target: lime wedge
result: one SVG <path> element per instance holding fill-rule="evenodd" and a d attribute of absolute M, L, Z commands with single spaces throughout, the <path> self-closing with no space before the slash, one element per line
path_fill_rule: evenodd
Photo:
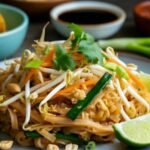
<path fill-rule="evenodd" d="M 147 88 L 150 93 L 150 74 L 148 74 L 141 72 L 139 78 L 140 76 L 140 79 Z"/>
<path fill-rule="evenodd" d="M 128 145 L 136 147 L 140 147 L 149 146 L 150 144 L 150 114 L 148 114 L 141 117 L 135 118 L 137 119 L 132 119 L 132 120 L 120 123 L 114 124 L 113 127 L 117 138 L 121 141 Z"/>

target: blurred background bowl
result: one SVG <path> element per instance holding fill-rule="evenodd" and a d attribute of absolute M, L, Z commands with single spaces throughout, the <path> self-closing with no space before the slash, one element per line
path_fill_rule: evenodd
<path fill-rule="evenodd" d="M 60 4 L 71 1 L 72 0 L 2 0 L 2 2 L 10 4 L 18 7 L 24 10 L 32 19 L 33 20 L 37 20 L 45 18 L 48 18 L 48 14 L 50 9 L 59 4 Z"/>
<path fill-rule="evenodd" d="M 29 20 L 27 16 L 22 10 L 18 9 L 18 8 L 3 4 L 0 4 L 0 13 L 4 18 L 6 23 L 7 31 L 2 33 L 0 33 L 0 60 L 5 59 L 9 57 L 15 53 L 18 50 L 22 43 L 25 37 L 27 30 L 29 22 Z"/>
<path fill-rule="evenodd" d="M 141 2 L 136 4 L 134 8 L 134 15 L 136 24 L 138 31 L 139 31 L 143 34 L 149 36 L 150 36 L 150 1 L 143 1 Z"/>
<path fill-rule="evenodd" d="M 59 19 L 59 15 L 64 13 L 68 11 L 86 9 L 90 8 L 94 9 L 107 11 L 117 16 L 115 20 L 107 23 L 95 24 L 88 25 L 78 24 L 81 25 L 84 29 L 84 30 L 92 35 L 97 39 L 106 38 L 111 36 L 118 32 L 119 30 L 122 26 L 126 18 L 126 13 L 119 7 L 115 5 L 109 3 L 92 1 L 80 1 L 76 2 L 72 2 L 64 4 L 57 6 L 51 10 L 50 15 L 51 21 L 56 30 L 62 35 L 66 37 L 69 35 L 70 31 L 67 26 L 68 26 L 68 22 L 63 21 Z M 80 17 L 79 15 L 78 17 Z"/>

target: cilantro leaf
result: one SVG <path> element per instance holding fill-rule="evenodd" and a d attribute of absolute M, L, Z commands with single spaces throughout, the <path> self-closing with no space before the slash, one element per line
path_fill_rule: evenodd
<path fill-rule="evenodd" d="M 89 34 L 83 31 L 83 29 L 79 26 L 75 24 L 71 23 L 73 24 L 69 24 L 69 27 L 73 30 L 75 35 L 75 38 L 72 42 L 73 49 L 75 46 L 77 50 L 77 52 L 83 53 L 82 54 L 87 58 L 88 62 L 93 63 L 102 63 L 102 58 L 103 60 L 102 56 L 103 57 L 101 53 L 101 49 L 97 43 L 95 42 L 93 37 Z"/>
<path fill-rule="evenodd" d="M 74 31 L 75 37 L 81 37 L 81 35 L 82 35 L 84 31 L 81 27 L 81 26 L 76 25 L 78 24 L 71 23 L 67 26 L 73 31 Z"/>
<path fill-rule="evenodd" d="M 102 49 L 97 45 L 99 44 L 95 43 L 85 40 L 82 40 L 79 44 L 78 50 L 77 51 L 85 55 L 85 56 L 90 63 L 102 63 L 102 56 L 100 50 Z"/>
<path fill-rule="evenodd" d="M 95 41 L 93 36 L 87 33 L 85 33 L 84 37 L 85 35 L 85 40 L 87 40 L 94 43 Z"/>
<path fill-rule="evenodd" d="M 73 23 L 69 24 L 68 26 L 73 32 L 74 30 L 74 35 L 75 37 L 73 41 L 72 39 L 72 47 L 75 48 L 85 35 L 83 34 L 85 34 L 82 28 L 79 26 Z"/>
<path fill-rule="evenodd" d="M 72 56 L 70 55 L 72 54 L 67 53 L 63 47 L 59 45 L 57 45 L 56 50 L 56 57 L 54 61 L 54 65 L 56 69 L 61 70 L 59 69 L 65 70 L 69 70 L 67 69 L 73 70 L 75 68 L 76 64 Z"/>
<path fill-rule="evenodd" d="M 94 38 L 89 34 L 85 32 L 84 31 L 81 26 L 80 26 L 76 24 L 72 23 L 67 26 L 70 28 L 73 32 L 74 30 L 75 38 L 73 41 L 74 46 L 76 44 L 77 44 L 82 40 L 87 40 L 93 42 L 94 42 Z"/>
<path fill-rule="evenodd" d="M 25 66 L 25 68 L 35 68 L 35 69 L 40 67 L 43 62 L 41 60 L 35 59 L 36 60 L 32 60 L 28 62 L 27 63 Z"/>

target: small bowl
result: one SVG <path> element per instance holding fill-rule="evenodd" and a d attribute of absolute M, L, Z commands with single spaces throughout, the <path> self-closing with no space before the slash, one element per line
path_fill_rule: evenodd
<path fill-rule="evenodd" d="M 145 35 L 150 36 L 150 1 L 144 1 L 142 2 L 141 2 L 135 5 L 134 10 L 134 14 L 135 20 L 138 30 L 139 31 Z"/>
<path fill-rule="evenodd" d="M 48 13 L 50 9 L 59 4 L 60 4 L 71 1 L 72 0 L 1 0 L 5 3 L 7 3 L 18 7 L 24 10 L 31 18 L 35 20 L 39 20 L 40 17 L 40 19 L 42 18 L 43 20 L 43 17 L 46 18 L 48 17 Z"/>
<path fill-rule="evenodd" d="M 50 15 L 51 21 L 56 30 L 61 34 L 66 37 L 69 35 L 70 31 L 67 26 L 68 26 L 68 22 L 65 22 L 59 19 L 59 15 L 68 11 L 83 9 L 89 8 L 94 9 L 107 11 L 117 16 L 117 17 L 118 18 L 113 21 L 107 23 L 97 24 L 92 25 L 92 24 L 85 25 L 81 24 L 78 25 L 81 25 L 84 29 L 84 30 L 92 35 L 97 39 L 106 38 L 111 36 L 118 32 L 125 20 L 126 16 L 126 14 L 122 9 L 115 5 L 109 3 L 92 1 L 81 1 L 79 2 L 72 2 L 64 4 L 57 6 L 51 10 Z"/>
<path fill-rule="evenodd" d="M 22 10 L 18 9 L 18 8 L 3 4 L 0 4 L 0 12 L 3 16 L 6 22 L 7 30 L 6 32 L 0 33 L 0 60 L 5 59 L 9 57 L 15 53 L 18 50 L 22 43 L 25 37 L 27 30 L 29 22 L 29 20 L 27 16 Z"/>

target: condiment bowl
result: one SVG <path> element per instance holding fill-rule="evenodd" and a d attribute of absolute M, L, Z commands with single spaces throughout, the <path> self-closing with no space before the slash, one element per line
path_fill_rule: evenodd
<path fill-rule="evenodd" d="M 134 14 L 135 20 L 138 30 L 139 31 L 145 35 L 150 36 L 150 1 L 143 1 L 135 5 L 134 10 Z"/>
<path fill-rule="evenodd" d="M 43 20 L 43 17 L 47 19 L 49 10 L 55 6 L 59 4 L 60 4 L 71 1 L 72 0 L 1 0 L 5 3 L 7 3 L 11 5 L 16 6 L 24 10 L 31 18 L 32 19 L 37 20 L 38 18 L 38 20 L 42 18 Z"/>
<path fill-rule="evenodd" d="M 53 25 L 58 32 L 64 36 L 68 36 L 70 32 L 70 29 L 68 29 L 68 23 L 70 23 L 59 19 L 59 16 L 63 13 L 67 12 L 68 11 L 86 9 L 93 9 L 105 11 L 109 12 L 115 15 L 116 15 L 116 19 L 112 21 L 106 23 L 90 24 L 78 24 L 81 25 L 84 29 L 84 30 L 92 35 L 97 39 L 106 38 L 111 36 L 118 32 L 124 22 L 126 17 L 126 13 L 119 7 L 115 5 L 109 3 L 92 1 L 80 1 L 76 2 L 72 2 L 60 5 L 53 8 L 50 14 L 51 21 Z M 79 15 L 78 17 L 80 17 Z"/>
<path fill-rule="evenodd" d="M 5 59 L 9 57 L 15 53 L 18 50 L 22 43 L 25 37 L 27 31 L 29 20 L 27 16 L 22 10 L 18 9 L 18 8 L 3 4 L 0 4 L 0 13 L 4 18 L 6 22 L 7 31 L 2 33 L 0 33 L 0 60 Z"/>

